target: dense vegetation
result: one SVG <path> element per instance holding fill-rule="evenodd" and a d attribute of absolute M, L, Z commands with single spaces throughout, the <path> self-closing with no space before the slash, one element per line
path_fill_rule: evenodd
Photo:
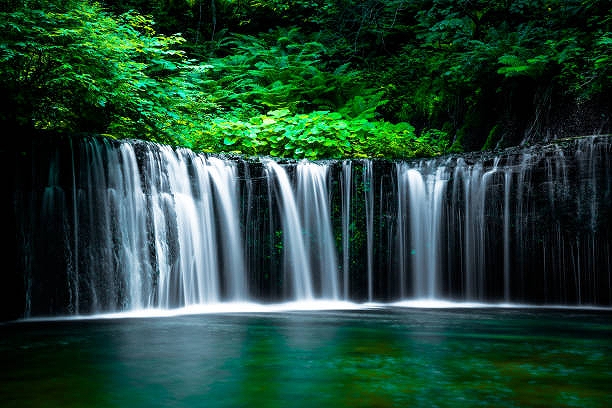
<path fill-rule="evenodd" d="M 256 0 L 109 0 L 96 3 L 85 0 L 5 0 L 0 7 L 0 92 L 4 98 L 0 118 L 3 128 L 23 132 L 35 130 L 99 133 L 118 138 L 141 138 L 203 151 L 313 158 L 430 156 L 455 151 L 503 147 L 531 139 L 583 132 L 609 131 L 612 88 L 612 2 L 605 0 L 371 0 L 299 1 Z"/>

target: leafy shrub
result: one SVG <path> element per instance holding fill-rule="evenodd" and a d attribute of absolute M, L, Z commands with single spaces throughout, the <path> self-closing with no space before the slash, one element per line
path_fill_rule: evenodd
<path fill-rule="evenodd" d="M 407 123 L 392 124 L 384 121 L 371 121 L 361 118 L 352 119 L 344 117 L 339 112 L 317 111 L 306 114 L 292 114 L 287 108 L 254 117 L 247 121 L 240 121 L 235 118 L 215 119 L 202 131 L 205 140 L 218 138 L 218 144 L 211 151 L 225 151 L 248 155 L 269 155 L 288 158 L 317 160 L 322 159 L 336 159 L 350 157 L 408 157 L 437 155 L 443 153 L 440 149 L 429 145 L 428 137 L 417 138 L 413 127 Z M 194 140 L 193 147 L 199 150 L 206 149 L 205 145 Z"/>

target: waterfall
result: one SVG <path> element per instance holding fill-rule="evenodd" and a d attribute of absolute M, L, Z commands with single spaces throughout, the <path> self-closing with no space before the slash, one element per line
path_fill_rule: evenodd
<path fill-rule="evenodd" d="M 363 168 L 363 183 L 365 207 L 366 237 L 367 244 L 366 249 L 367 273 L 367 299 L 370 303 L 374 300 L 373 296 L 374 276 L 374 190 L 373 167 L 372 161 L 365 161 Z"/>
<path fill-rule="evenodd" d="M 409 247 L 408 234 L 410 226 L 408 219 L 409 214 L 408 207 L 408 199 L 407 194 L 409 190 L 408 183 L 409 179 L 407 175 L 410 168 L 407 163 L 399 163 L 396 165 L 398 190 L 397 195 L 397 255 L 398 259 L 397 266 L 399 274 L 399 295 L 400 299 L 406 298 L 407 294 L 406 281 L 406 277 L 409 272 L 407 268 L 410 258 L 414 255 L 412 251 L 406 252 Z"/>
<path fill-rule="evenodd" d="M 339 299 L 338 265 L 334 237 L 332 231 L 329 204 L 328 179 L 328 166 L 301 161 L 297 166 L 297 199 L 301 216 L 301 224 L 304 229 L 303 235 L 307 252 L 310 259 L 311 275 L 318 275 L 319 297 L 335 300 Z"/>
<path fill-rule="evenodd" d="M 158 193 L 150 198 L 158 201 L 157 207 L 162 208 L 169 204 L 169 211 L 157 212 L 163 216 L 156 224 L 160 227 L 159 233 L 171 233 L 167 240 L 175 247 L 163 249 L 172 252 L 164 254 L 158 261 L 170 262 L 170 264 L 157 264 L 157 269 L 166 273 L 159 278 L 163 283 L 158 294 L 164 301 L 163 305 L 177 305 L 182 306 L 197 303 L 214 303 L 220 299 L 219 264 L 224 259 L 219 256 L 213 199 L 213 193 L 206 170 L 200 161 L 193 162 L 194 157 L 192 153 L 185 150 L 175 151 L 165 146 L 160 152 L 160 156 L 148 158 L 154 159 L 152 165 L 157 165 L 156 161 L 160 160 L 166 167 L 160 178 L 151 181 L 151 185 Z M 162 225 L 169 226 L 170 231 L 165 231 Z"/>
<path fill-rule="evenodd" d="M 409 215 L 410 237 L 410 253 L 412 262 L 414 297 L 431 299 L 439 297 L 439 274 L 442 245 L 441 238 L 442 205 L 448 177 L 444 166 L 433 167 L 430 163 L 423 163 L 417 168 L 412 168 L 401 162 L 398 166 L 398 195 L 400 199 L 398 203 L 398 219 L 402 223 L 406 222 L 402 213 L 407 211 Z M 400 233 L 399 240 L 402 247 L 407 240 L 404 234 L 405 226 L 400 224 Z M 405 271 L 405 261 L 402 256 L 400 263 L 401 270 Z M 405 201 L 406 191 L 408 198 L 408 206 Z M 405 253 L 402 248 L 400 254 Z M 402 279 L 401 286 L 405 284 Z M 402 297 L 406 296 L 402 292 Z"/>
<path fill-rule="evenodd" d="M 461 189 L 464 204 L 463 213 L 463 225 L 461 229 L 463 233 L 463 252 L 464 296 L 466 300 L 482 299 L 483 283 L 481 278 L 484 273 L 484 260 L 485 224 L 484 220 L 485 212 L 485 200 L 488 177 L 490 173 L 483 174 L 483 168 L 480 162 L 473 165 L 467 165 L 463 159 L 459 159 L 456 167 L 454 176 L 456 189 Z"/>
<path fill-rule="evenodd" d="M 239 189 L 237 182 L 237 170 L 234 163 L 223 161 L 217 158 L 209 158 L 205 160 L 201 158 L 195 162 L 200 164 L 199 168 L 206 169 L 197 174 L 206 174 L 208 182 L 213 184 L 219 201 L 217 216 L 221 223 L 223 255 L 222 259 L 226 260 L 224 276 L 228 279 L 227 290 L 229 299 L 244 301 L 247 296 L 247 290 L 245 276 L 245 266 L 239 221 L 238 201 Z"/>
<path fill-rule="evenodd" d="M 609 137 L 592 137 L 530 148 L 513 149 L 495 154 L 468 154 L 427 160 L 397 161 L 372 160 L 316 162 L 211 156 L 147 142 L 92 138 L 59 145 L 20 159 L 18 190 L 13 193 L 13 215 L 19 225 L 17 261 L 24 286 L 2 289 L 22 293 L 22 302 L 14 307 L 21 315 L 80 314 L 240 302 L 339 300 L 372 302 L 417 299 L 558 305 L 612 305 L 612 224 L 612 157 Z"/>
<path fill-rule="evenodd" d="M 350 234 L 351 212 L 352 175 L 352 163 L 349 159 L 342 162 L 342 173 L 341 183 L 342 199 L 341 203 L 342 207 L 341 217 L 342 221 L 342 299 L 349 299 L 349 284 L 350 252 Z"/>
<path fill-rule="evenodd" d="M 510 255 L 511 257 L 510 246 L 511 243 L 510 238 L 511 221 L 510 216 L 510 203 L 512 183 L 512 172 L 511 168 L 504 169 L 504 196 L 503 207 L 504 211 L 503 216 L 503 241 L 504 245 L 503 254 L 503 266 L 504 276 L 503 280 L 504 294 L 503 298 L 505 302 L 510 302 Z"/>
<path fill-rule="evenodd" d="M 310 258 L 307 254 L 307 250 L 304 241 L 302 221 L 299 215 L 294 192 L 288 177 L 286 173 L 282 167 L 274 161 L 270 160 L 265 162 L 265 166 L 269 173 L 270 184 L 274 183 L 273 177 L 278 184 L 277 195 L 281 204 L 279 210 L 282 216 L 284 252 L 284 274 L 289 280 L 293 282 L 293 298 L 297 300 L 310 300 L 314 298 L 314 294 L 312 281 L 310 273 Z"/>

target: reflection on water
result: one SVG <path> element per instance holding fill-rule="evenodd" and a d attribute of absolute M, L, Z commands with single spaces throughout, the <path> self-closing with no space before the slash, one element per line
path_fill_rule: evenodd
<path fill-rule="evenodd" d="M 68 407 L 120 406 L 125 407 L 397 407 L 448 407 L 491 406 L 500 407 L 549 406 L 604 407 L 612 405 L 612 312 L 527 309 L 416 309 L 382 308 L 370 310 L 194 315 L 170 317 L 11 323 L 0 325 L 0 399 L 3 407 L 47 406 Z"/>

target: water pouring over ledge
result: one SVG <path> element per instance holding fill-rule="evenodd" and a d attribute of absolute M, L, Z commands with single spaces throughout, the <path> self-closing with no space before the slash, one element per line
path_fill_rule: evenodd
<path fill-rule="evenodd" d="M 24 281 L 4 289 L 19 293 L 13 308 L 24 317 L 182 309 L 241 304 L 274 304 L 330 301 L 373 304 L 417 301 L 489 304 L 522 304 L 560 306 L 608 306 L 612 305 L 610 201 L 612 178 L 610 169 L 611 145 L 608 137 L 591 137 L 545 146 L 502 152 L 496 155 L 476 154 L 408 162 L 357 160 L 349 162 L 283 162 L 213 157 L 144 142 L 87 139 L 69 146 L 60 144 L 22 164 L 33 176 L 20 176 L 14 196 L 14 212 L 20 239 L 15 257 Z"/>

